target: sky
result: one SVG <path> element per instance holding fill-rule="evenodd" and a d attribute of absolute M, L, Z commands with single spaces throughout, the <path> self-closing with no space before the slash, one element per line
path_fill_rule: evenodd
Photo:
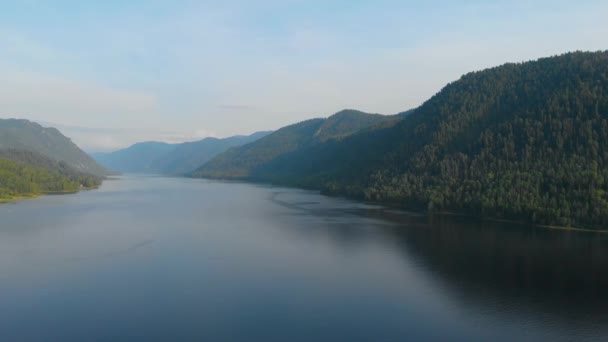
<path fill-rule="evenodd" d="M 0 16 L 0 117 L 27 119 L 58 128 L 86 151 L 93 152 L 115 150 L 139 141 L 184 142 L 211 136 L 222 137 L 276 129 L 289 124 L 316 117 L 325 117 L 348 107 L 374 113 L 393 114 L 416 107 L 465 73 L 511 62 L 520 62 L 577 50 L 595 51 L 608 49 L 608 1 L 600 1 L 506 1 L 288 0 L 160 1 L 156 0 L 54 1 L 19 0 L 1 4 Z"/>

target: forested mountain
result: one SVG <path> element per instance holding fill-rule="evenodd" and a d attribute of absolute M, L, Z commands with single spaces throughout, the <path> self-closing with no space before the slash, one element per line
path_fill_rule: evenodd
<path fill-rule="evenodd" d="M 335 139 L 291 151 L 239 175 L 243 178 L 322 189 L 326 193 L 343 194 L 369 200 L 387 202 L 410 208 L 463 213 L 495 218 L 504 218 L 544 224 L 584 227 L 608 227 L 608 52 L 576 52 L 525 63 L 509 64 L 465 75 L 445 88 L 395 125 L 371 129 L 340 139 Z M 233 174 L 233 169 L 217 167 L 219 161 L 214 160 L 203 168 L 202 176 L 224 178 Z"/>
<path fill-rule="evenodd" d="M 171 144 L 159 142 L 148 142 L 138 143 L 124 149 L 109 153 L 97 153 L 92 155 L 99 163 L 112 170 L 130 173 L 175 174 L 184 174 L 194 170 L 214 157 L 230 148 L 254 141 L 270 133 L 271 132 L 259 132 L 246 136 L 235 136 L 221 139 L 215 138 L 206 138 L 199 141 L 176 144 Z"/>
<path fill-rule="evenodd" d="M 54 128 L 46 128 L 36 123 L 25 120 L 11 119 L 0 119 L 0 148 L 7 148 L 32 151 L 57 161 L 64 161 L 78 171 L 86 173 L 94 174 L 99 176 L 108 175 L 110 172 L 98 164 L 70 140 Z"/>
<path fill-rule="evenodd" d="M 194 177 L 206 177 L 228 179 L 247 179 L 252 177 L 258 169 L 283 155 L 329 141 L 345 137 L 368 127 L 383 124 L 391 125 L 397 122 L 400 118 L 396 116 L 387 116 L 376 114 L 370 114 L 352 110 L 344 110 L 325 119 L 321 118 L 308 120 L 282 128 L 271 134 L 255 142 L 236 148 L 231 149 L 219 155 L 193 173 Z"/>
<path fill-rule="evenodd" d="M 102 179 L 100 177 L 80 172 L 76 170 L 65 162 L 58 162 L 42 155 L 32 151 L 11 149 L 0 149 L 0 202 L 15 199 L 20 197 L 35 196 L 40 194 L 73 192 L 83 189 L 88 189 L 98 187 L 101 183 Z"/>
<path fill-rule="evenodd" d="M 370 114 L 355 110 L 347 109 L 348 110 L 343 110 L 325 119 L 321 125 L 313 135 L 313 142 L 324 142 L 328 140 L 348 136 L 365 128 L 387 121 L 397 120 L 399 118 L 377 114 Z"/>

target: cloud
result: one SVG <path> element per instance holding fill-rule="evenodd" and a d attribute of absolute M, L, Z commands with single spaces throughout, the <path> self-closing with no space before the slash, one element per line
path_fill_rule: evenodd
<path fill-rule="evenodd" d="M 220 109 L 231 110 L 243 111 L 241 110 L 251 110 L 256 108 L 252 106 L 244 105 L 225 104 L 224 105 L 220 105 L 216 106 Z"/>
<path fill-rule="evenodd" d="M 0 10 L 0 114 L 66 124 L 65 133 L 89 150 L 125 147 L 139 140 L 188 141 L 211 135 L 227 136 L 277 128 L 304 119 L 329 115 L 345 107 L 390 114 L 417 106 L 463 73 L 509 62 L 517 62 L 578 49 L 587 50 L 606 49 L 604 38 L 608 33 L 607 5 L 597 1 L 553 2 L 499 1 L 488 3 L 478 1 L 455 4 L 447 1 L 424 3 L 389 1 L 345 3 L 337 2 L 272 0 L 260 2 L 229 1 L 220 3 L 202 2 L 150 2 L 143 6 L 89 3 L 77 7 L 37 4 L 24 10 Z M 49 8 L 62 16 L 48 16 Z"/>
<path fill-rule="evenodd" d="M 90 83 L 71 80 L 38 73 L 14 71 L 5 69 L 0 71 L 0 107 L 4 113 L 36 119 L 43 120 L 52 116 L 54 120 L 61 121 L 99 125 L 108 124 L 133 124 L 142 119 L 142 114 L 154 114 L 158 105 L 155 96 L 138 91 L 118 90 Z"/>
<path fill-rule="evenodd" d="M 30 38 L 26 35 L 16 31 L 0 27 L 0 42 L 3 47 L 3 54 L 5 59 L 11 59 L 26 62 L 24 61 L 31 62 L 54 61 L 63 60 L 70 57 L 66 52 Z"/>

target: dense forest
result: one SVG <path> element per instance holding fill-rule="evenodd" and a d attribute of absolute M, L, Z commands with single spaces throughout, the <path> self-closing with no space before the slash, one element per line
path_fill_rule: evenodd
<path fill-rule="evenodd" d="M 384 125 L 389 126 L 394 124 L 407 113 L 403 113 L 393 116 L 388 116 L 366 113 L 354 110 L 343 110 L 327 118 L 318 118 L 308 120 L 284 127 L 250 144 L 231 149 L 213 159 L 193 173 L 193 177 L 204 177 L 228 179 L 248 179 L 252 178 L 257 169 L 284 155 L 336 139 L 342 138 L 376 125 Z"/>
<path fill-rule="evenodd" d="M 0 201 L 6 201 L 22 197 L 26 197 L 52 193 L 62 193 L 71 192 L 98 187 L 101 183 L 102 179 L 97 176 L 87 174 L 76 170 L 64 162 L 58 162 L 32 151 L 12 149 L 0 149 Z"/>
<path fill-rule="evenodd" d="M 0 119 L 0 148 L 10 148 L 14 149 L 34 151 L 51 159 L 65 161 L 73 168 L 79 171 L 100 176 L 105 176 L 112 173 L 95 162 L 91 157 L 82 150 L 68 138 L 55 128 L 43 127 L 37 123 L 26 120 L 16 119 Z"/>
<path fill-rule="evenodd" d="M 346 195 L 434 212 L 455 212 L 485 217 L 511 219 L 541 224 L 597 228 L 607 228 L 608 219 L 608 52 L 576 52 L 525 63 L 509 64 L 465 75 L 445 88 L 396 124 L 372 127 L 351 135 L 305 146 L 265 160 L 240 178 L 322 189 L 325 193 Z M 240 156 L 224 154 L 204 166 L 198 176 L 217 178 L 232 178 L 233 169 L 217 167 L 230 164 L 224 159 Z"/>

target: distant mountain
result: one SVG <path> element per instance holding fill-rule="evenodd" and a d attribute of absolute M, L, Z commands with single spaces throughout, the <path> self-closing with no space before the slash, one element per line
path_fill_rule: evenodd
<path fill-rule="evenodd" d="M 19 198 L 39 195 L 49 193 L 63 193 L 98 187 L 102 183 L 102 178 L 78 171 L 63 161 L 58 162 L 33 151 L 12 149 L 0 149 L 0 202 L 8 201 Z"/>
<path fill-rule="evenodd" d="M 0 119 L 0 148 L 5 149 L 15 149 L 32 151 L 56 161 L 63 161 L 79 172 L 87 173 L 101 176 L 110 174 L 108 170 L 98 164 L 70 140 L 54 128 L 46 128 L 36 123 L 25 120 L 13 119 Z"/>
<path fill-rule="evenodd" d="M 152 167 L 152 163 L 166 154 L 175 149 L 175 145 L 161 142 L 141 142 L 124 149 L 109 153 L 96 153 L 91 155 L 98 163 L 111 170 L 120 172 L 131 173 L 155 173 Z"/>
<path fill-rule="evenodd" d="M 392 203 L 406 208 L 442 212 L 446 211 L 493 218 L 510 219 L 542 224 L 606 229 L 608 225 L 608 106 L 608 52 L 583 53 L 577 52 L 518 64 L 510 64 L 464 75 L 461 79 L 448 85 L 421 106 L 395 124 L 387 127 L 375 126 L 346 137 L 291 150 L 237 174 L 240 178 L 320 189 L 325 193 L 346 195 L 368 200 Z M 221 178 L 234 175 L 234 167 L 238 162 L 224 154 L 204 166 L 196 175 Z M 245 156 L 246 149 L 252 149 L 255 143 L 228 152 L 237 157 Z"/>
<path fill-rule="evenodd" d="M 257 140 L 271 133 L 270 131 L 265 131 L 256 133 L 246 136 L 235 136 L 223 139 L 213 138 L 208 138 L 194 142 L 189 142 L 176 145 L 173 150 L 157 159 L 152 164 L 152 169 L 163 174 L 185 174 L 191 172 L 207 162 L 219 154 L 233 147 L 243 145 Z"/>
<path fill-rule="evenodd" d="M 135 144 L 125 149 L 109 153 L 96 153 L 92 155 L 95 160 L 109 169 L 121 172 L 132 173 L 177 174 L 184 174 L 193 171 L 212 158 L 230 148 L 254 141 L 270 133 L 271 132 L 258 132 L 247 136 L 235 136 L 221 139 L 215 138 L 206 138 L 199 141 L 176 144 L 170 144 L 159 142 L 147 142 Z"/>
<path fill-rule="evenodd" d="M 213 159 L 193 173 L 193 177 L 206 177 L 226 179 L 247 179 L 254 175 L 256 169 L 262 167 L 276 158 L 289 153 L 334 139 L 339 139 L 375 125 L 384 124 L 392 125 L 401 119 L 396 116 L 387 116 L 376 114 L 370 114 L 354 110 L 344 110 L 325 119 L 321 118 L 308 120 L 282 128 L 255 142 L 236 148 L 231 149 Z"/>

